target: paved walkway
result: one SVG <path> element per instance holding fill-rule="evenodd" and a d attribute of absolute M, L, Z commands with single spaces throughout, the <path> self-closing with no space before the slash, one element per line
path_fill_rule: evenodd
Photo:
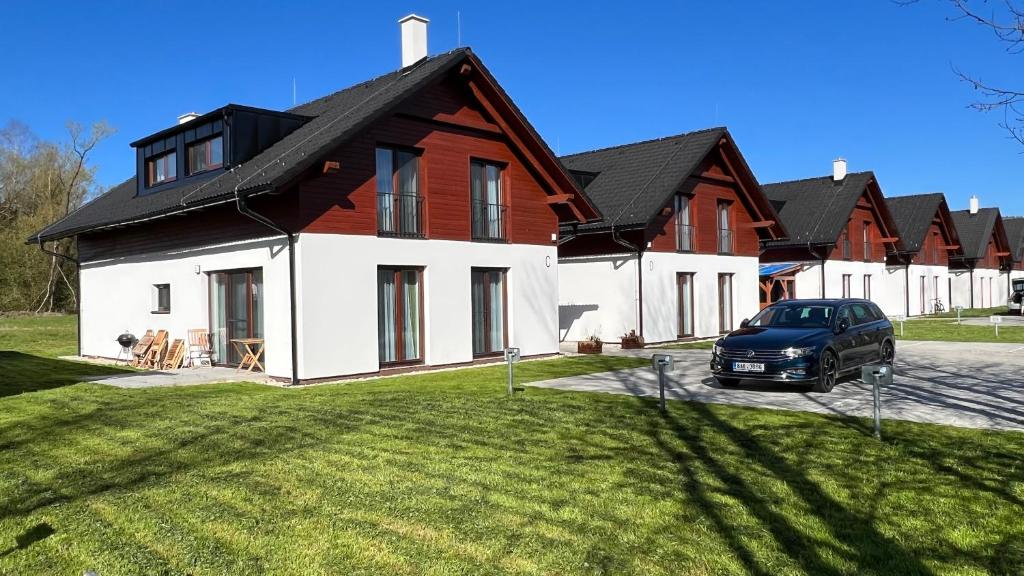
<path fill-rule="evenodd" d="M 903 341 L 897 344 L 896 373 L 893 386 L 884 388 L 882 394 L 882 418 L 980 428 L 1024 430 L 1024 345 L 1002 344 Z M 669 374 L 667 397 L 674 399 L 868 417 L 872 415 L 871 387 L 857 379 L 845 379 L 830 393 L 812 393 L 805 388 L 769 383 L 745 382 L 735 388 L 722 388 L 712 377 L 708 366 L 710 350 L 662 350 L 675 356 L 675 370 Z M 658 396 L 657 375 L 652 369 L 643 368 L 535 382 L 529 385 L 569 390 L 648 396 Z M 615 354 L 649 357 L 655 349 L 636 351 L 611 351 Z"/>
<path fill-rule="evenodd" d="M 241 371 L 234 368 L 224 367 L 201 367 L 196 369 L 186 368 L 173 370 L 128 372 L 111 376 L 95 377 L 87 377 L 82 380 L 124 388 L 142 388 L 180 386 L 227 382 L 255 382 L 273 384 L 277 383 L 261 373 Z"/>

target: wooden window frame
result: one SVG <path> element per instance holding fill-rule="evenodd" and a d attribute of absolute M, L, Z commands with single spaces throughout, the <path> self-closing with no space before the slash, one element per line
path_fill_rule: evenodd
<path fill-rule="evenodd" d="M 157 284 L 153 284 L 154 291 L 154 296 L 153 309 L 151 310 L 151 314 L 169 314 L 171 311 L 171 300 L 170 283 L 159 283 Z M 167 304 L 166 308 L 160 308 L 160 292 L 165 289 L 167 292 Z"/>
<path fill-rule="evenodd" d="M 247 323 L 246 338 L 254 338 L 254 311 L 252 294 L 254 283 L 254 276 L 256 271 L 265 272 L 261 266 L 251 268 L 241 268 L 214 270 L 206 272 L 207 284 L 207 329 L 211 337 L 214 332 L 213 305 L 213 286 L 212 277 L 218 274 L 231 274 L 246 273 L 247 311 Z M 215 364 L 221 366 L 230 366 L 234 364 L 225 361 L 230 355 L 231 338 L 227 337 L 226 344 L 225 357 Z M 261 281 L 261 292 L 260 297 L 265 309 L 265 292 L 266 288 L 265 277 Z M 227 289 L 225 301 L 225 308 L 230 310 L 233 297 Z M 266 326 L 263 324 L 264 339 L 266 338 Z"/>
<path fill-rule="evenodd" d="M 676 284 L 678 305 L 677 318 L 677 338 L 688 338 L 695 337 L 696 329 L 696 311 L 694 305 L 694 283 L 695 273 L 691 272 L 678 272 Z M 688 305 L 691 313 L 691 332 L 686 334 L 683 330 L 684 322 L 684 305 Z M 682 289 L 684 278 L 689 284 L 689 302 L 684 302 Z"/>
<path fill-rule="evenodd" d="M 728 199 L 718 198 L 716 201 L 716 234 L 717 254 L 727 256 L 736 254 L 736 237 L 735 233 L 733 207 L 734 202 Z M 722 251 L 722 236 L 723 232 L 728 233 L 729 247 L 728 251 Z M 727 228 L 722 228 L 721 217 L 723 207 L 724 207 L 727 219 Z"/>
<path fill-rule="evenodd" d="M 863 221 L 862 229 L 863 253 L 863 262 L 871 262 L 873 257 L 872 251 L 871 232 L 871 221 Z"/>
<path fill-rule="evenodd" d="M 862 290 L 863 292 L 863 296 L 865 300 L 871 300 L 871 283 L 872 275 L 868 274 L 864 274 L 862 282 L 863 282 Z"/>
<path fill-rule="evenodd" d="M 223 157 L 223 133 L 218 133 L 197 141 L 190 143 L 186 146 L 186 159 L 188 176 L 191 176 L 222 168 L 224 166 Z M 207 163 L 205 168 L 201 170 L 194 170 L 192 164 L 192 150 L 198 146 L 205 146 L 205 151 L 204 155 Z M 212 142 L 217 139 L 221 139 L 221 162 L 215 165 L 212 164 L 212 153 L 213 149 Z"/>
<path fill-rule="evenodd" d="M 396 358 L 403 358 L 393 361 L 385 361 L 377 357 L 381 369 L 423 364 L 426 356 L 425 327 L 424 274 L 424 268 L 420 266 L 394 266 L 382 265 L 377 267 L 378 272 L 383 271 L 390 271 L 394 274 L 395 282 L 395 335 L 396 345 L 395 354 Z M 417 281 L 419 305 L 418 335 L 419 341 L 419 357 L 412 359 L 404 359 L 404 328 L 400 319 L 404 317 L 404 284 L 400 281 L 401 273 L 415 271 L 417 275 Z M 377 290 L 379 294 L 380 285 L 378 280 Z M 378 309 L 378 321 L 381 313 Z"/>
<path fill-rule="evenodd" d="M 473 156 L 469 160 L 469 177 L 468 181 L 469 187 L 470 211 L 470 240 L 476 242 L 509 243 L 510 229 L 509 222 L 511 210 L 511 205 L 510 201 L 511 195 L 509 175 L 509 162 L 496 160 Z M 474 202 L 472 194 L 473 174 L 473 165 L 480 165 L 486 175 L 487 166 L 493 166 L 499 170 L 499 200 L 498 204 L 500 217 L 499 230 L 500 237 L 478 237 L 473 227 L 474 207 Z"/>
<path fill-rule="evenodd" d="M 726 334 L 732 331 L 732 326 L 734 326 L 734 301 L 732 297 L 734 293 L 733 286 L 734 273 L 719 273 L 717 286 L 719 310 L 718 316 L 719 322 L 719 334 Z M 725 300 L 723 292 L 724 284 L 722 279 L 729 278 L 729 308 L 728 306 L 729 317 L 727 320 L 724 316 L 725 309 L 722 304 Z"/>
<path fill-rule="evenodd" d="M 852 225 L 852 221 L 848 221 L 847 226 L 843 229 L 840 241 L 841 243 L 842 259 L 850 262 L 853 258 L 852 251 L 852 240 L 850 232 Z"/>
<path fill-rule="evenodd" d="M 376 172 L 376 156 L 379 150 L 388 151 L 391 155 L 392 172 L 390 177 L 392 193 L 396 197 L 402 195 L 399 191 L 399 174 L 397 156 L 399 152 L 405 152 L 417 157 L 417 189 L 414 195 L 417 199 L 416 214 L 418 230 L 414 232 L 407 232 L 400 230 L 401 215 L 396 209 L 393 213 L 393 219 L 398 220 L 392 224 L 396 231 L 390 232 L 380 230 L 380 216 L 376 213 L 376 221 L 377 235 L 390 238 L 403 238 L 424 239 L 428 237 L 427 230 L 427 212 L 425 208 L 426 196 L 426 183 L 424 165 L 424 150 L 420 148 L 383 142 L 378 142 L 373 148 L 374 158 L 375 196 L 380 194 L 376 189 L 376 179 L 380 177 Z M 375 200 L 375 214 L 379 209 L 379 203 Z"/>
<path fill-rule="evenodd" d="M 679 253 L 697 253 L 697 235 L 693 215 L 695 195 L 678 192 L 673 199 L 673 208 L 675 215 L 676 251 Z M 682 244 L 682 233 L 685 228 L 689 228 L 690 234 L 689 242 L 690 244 L 689 249 L 683 249 Z M 687 218 L 686 222 L 680 222 L 681 207 L 684 197 L 687 204 L 687 208 L 686 212 Z"/>
<path fill-rule="evenodd" d="M 149 188 L 173 182 L 177 180 L 177 149 L 172 149 L 146 159 L 147 185 Z M 160 161 L 164 161 L 165 167 L 165 173 L 169 172 L 168 168 L 173 165 L 175 169 L 175 175 L 164 179 L 158 182 L 154 181 L 156 174 L 156 164 Z M 175 156 L 175 160 L 172 164 L 169 160 L 171 156 Z"/>
<path fill-rule="evenodd" d="M 842 274 L 842 298 L 850 298 L 851 294 L 852 274 Z"/>
<path fill-rule="evenodd" d="M 476 319 L 472 317 L 472 304 L 473 272 L 485 273 L 485 280 L 484 293 L 486 310 L 490 312 L 490 274 L 497 273 L 501 275 L 502 283 L 502 320 L 503 324 L 502 335 L 504 347 L 509 346 L 508 323 L 508 268 L 483 267 L 470 267 L 470 283 L 471 331 Z M 474 359 L 500 356 L 504 354 L 504 348 L 502 350 L 482 352 L 478 353 L 474 349 L 472 353 Z M 490 314 L 486 313 L 484 317 L 484 334 L 490 334 Z M 471 332 L 471 347 L 474 335 Z"/>

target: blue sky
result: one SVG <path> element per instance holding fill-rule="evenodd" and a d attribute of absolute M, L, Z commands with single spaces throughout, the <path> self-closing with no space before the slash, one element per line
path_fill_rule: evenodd
<path fill-rule="evenodd" d="M 1024 147 L 1007 139 L 996 114 L 983 114 L 965 108 L 977 96 L 951 72 L 954 65 L 994 83 L 1021 87 L 1023 55 L 1009 55 L 990 33 L 964 21 L 948 21 L 954 13 L 944 2 L 924 0 L 907 8 L 885 0 L 857 2 L 680 2 L 676 3 L 446 2 L 331 2 L 149 2 L 69 3 L 64 7 L 24 1 L 0 4 L 0 52 L 8 55 L 0 81 L 0 124 L 18 119 L 44 138 L 62 138 L 67 119 L 87 123 L 104 118 L 119 131 L 95 151 L 100 181 L 109 187 L 132 175 L 134 156 L 127 143 L 173 124 L 180 113 L 208 111 L 229 102 L 278 109 L 291 107 L 293 77 L 300 103 L 399 67 L 398 18 L 412 11 L 430 18 L 430 52 L 442 52 L 457 46 L 457 13 L 461 13 L 461 40 L 476 51 L 551 146 L 562 154 L 726 124 L 762 183 L 828 174 L 835 156 L 847 157 L 852 171 L 875 170 L 887 195 L 944 191 L 953 209 L 966 208 L 969 194 L 979 194 L 983 206 L 1000 206 L 1005 214 L 1024 214 L 1024 199 L 1019 192 Z"/>

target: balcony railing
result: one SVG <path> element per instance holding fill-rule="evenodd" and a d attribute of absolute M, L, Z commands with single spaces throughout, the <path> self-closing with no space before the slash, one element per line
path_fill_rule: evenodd
<path fill-rule="evenodd" d="M 872 249 L 870 241 L 864 241 L 863 246 L 863 261 L 870 262 L 872 258 Z"/>
<path fill-rule="evenodd" d="M 852 260 L 852 241 L 847 237 L 842 238 L 842 255 L 843 259 L 848 260 Z"/>
<path fill-rule="evenodd" d="M 379 235 L 384 236 L 415 238 L 424 238 L 423 223 L 423 197 L 417 194 L 380 193 L 378 197 L 377 226 Z"/>
<path fill-rule="evenodd" d="M 718 232 L 718 252 L 721 254 L 732 254 L 734 241 L 732 230 L 724 229 L 720 229 Z"/>
<path fill-rule="evenodd" d="M 504 241 L 506 237 L 506 213 L 507 207 L 502 204 L 472 201 L 472 239 L 487 241 Z"/>
<path fill-rule="evenodd" d="M 677 224 L 677 251 L 684 252 L 692 252 L 695 248 L 695 237 L 694 228 L 692 225 L 682 224 Z"/>

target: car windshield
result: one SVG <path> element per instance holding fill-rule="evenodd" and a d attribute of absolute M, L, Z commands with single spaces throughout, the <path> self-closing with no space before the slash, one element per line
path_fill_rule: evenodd
<path fill-rule="evenodd" d="M 834 306 L 819 304 L 797 305 L 774 306 L 764 309 L 750 321 L 749 326 L 760 327 L 801 328 L 825 328 L 829 326 L 834 312 Z"/>
<path fill-rule="evenodd" d="M 1012 287 L 1014 291 L 1019 292 L 1024 292 L 1024 279 L 1014 279 L 1012 283 Z"/>

